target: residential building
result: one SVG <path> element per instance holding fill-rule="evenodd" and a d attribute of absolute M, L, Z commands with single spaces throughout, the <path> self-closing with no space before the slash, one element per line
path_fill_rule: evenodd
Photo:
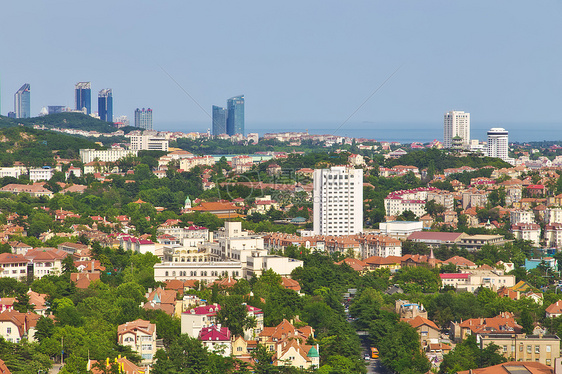
<path fill-rule="evenodd" d="M 12 177 L 17 179 L 22 173 L 22 169 L 18 167 L 0 167 L 0 178 L 8 177 Z"/>
<path fill-rule="evenodd" d="M 123 324 L 118 326 L 117 337 L 118 335 L 118 343 L 121 345 L 130 347 L 132 351 L 136 352 L 141 356 L 143 365 L 152 363 L 154 355 L 156 352 L 156 325 L 144 320 L 138 319 L 137 320 Z"/>
<path fill-rule="evenodd" d="M 440 337 L 440 330 L 438 326 L 432 321 L 419 315 L 411 319 L 405 318 L 401 318 L 401 320 L 407 323 L 411 326 L 417 331 L 419 335 L 422 348 L 427 347 L 429 343 L 433 341 L 437 341 Z"/>
<path fill-rule="evenodd" d="M 19 254 L 5 253 L 0 254 L 0 259 L 1 277 L 8 278 L 12 278 L 17 280 L 21 280 L 25 281 L 27 279 L 28 271 L 28 266 L 29 260 L 22 255 Z"/>
<path fill-rule="evenodd" d="M 50 180 L 53 175 L 55 171 L 55 169 L 54 169 L 49 166 L 44 166 L 40 168 L 33 168 L 29 169 L 29 179 L 33 182 L 37 182 L 42 180 L 46 181 Z"/>
<path fill-rule="evenodd" d="M 132 156 L 137 157 L 139 152 L 135 150 L 127 150 L 120 148 L 111 148 L 106 150 L 86 149 L 81 149 L 79 150 L 81 161 L 85 164 L 95 161 L 104 162 L 114 162 L 120 159 L 128 156 Z"/>
<path fill-rule="evenodd" d="M 448 286 L 452 287 L 458 290 L 463 290 L 469 292 L 473 292 L 477 291 L 479 287 L 484 287 L 496 291 L 502 287 L 511 287 L 515 285 L 515 275 L 506 275 L 501 271 L 490 268 L 488 269 L 468 269 L 464 270 L 460 273 L 444 273 L 440 274 L 443 287 Z"/>
<path fill-rule="evenodd" d="M 553 367 L 555 358 L 560 357 L 560 338 L 556 335 L 530 335 L 513 333 L 507 334 L 488 333 L 484 332 L 478 334 L 480 340 L 483 347 L 493 344 L 498 345 L 503 356 L 514 361 L 538 362 Z"/>
<path fill-rule="evenodd" d="M 226 126 L 227 134 L 231 136 L 238 134 L 245 135 L 245 115 L 244 110 L 245 104 L 244 95 L 241 95 L 228 99 L 227 104 L 227 112 Z"/>
<path fill-rule="evenodd" d="M 436 190 L 434 191 L 429 191 L 427 194 L 427 201 L 433 201 L 437 204 L 441 205 L 448 211 L 454 210 L 454 197 L 452 192 L 441 190 Z"/>
<path fill-rule="evenodd" d="M 538 246 L 541 238 L 541 228 L 539 224 L 531 223 L 522 223 L 516 224 L 511 226 L 511 231 L 514 235 L 515 239 L 530 241 L 532 242 L 534 246 Z"/>
<path fill-rule="evenodd" d="M 217 136 L 223 134 L 227 134 L 227 118 L 228 114 L 227 109 L 218 106 L 212 105 L 212 135 Z"/>
<path fill-rule="evenodd" d="M 84 111 L 87 115 L 91 114 L 91 82 L 80 82 L 75 85 L 75 111 Z"/>
<path fill-rule="evenodd" d="M 446 148 L 453 148 L 453 138 L 460 137 L 460 142 L 463 147 L 468 146 L 470 142 L 470 113 L 466 113 L 463 111 L 450 111 L 444 114 L 444 137 L 443 146 Z"/>
<path fill-rule="evenodd" d="M 510 312 L 502 312 L 498 315 L 491 318 L 476 318 L 468 319 L 460 322 L 451 322 L 450 329 L 450 339 L 459 342 L 465 339 L 470 335 L 475 335 L 481 333 L 508 334 L 521 334 L 523 327 L 517 323 L 514 317 L 514 314 Z"/>
<path fill-rule="evenodd" d="M 559 300 L 554 303 L 548 306 L 545 311 L 547 319 L 548 318 L 554 318 L 558 317 L 562 315 L 562 300 Z"/>
<path fill-rule="evenodd" d="M 144 108 L 141 109 L 137 108 L 134 113 L 134 121 L 135 127 L 141 128 L 147 130 L 152 130 L 153 128 L 153 112 L 151 108 L 146 109 Z"/>
<path fill-rule="evenodd" d="M 466 190 L 462 192 L 462 206 L 463 210 L 473 207 L 474 208 L 481 208 L 486 206 L 488 199 L 489 192 L 481 190 L 475 189 L 469 189 L 471 190 Z"/>
<path fill-rule="evenodd" d="M 102 121 L 113 122 L 113 106 L 112 89 L 104 89 L 99 91 L 98 98 L 98 115 Z"/>
<path fill-rule="evenodd" d="M 546 224 L 562 223 L 562 208 L 547 208 L 545 211 L 544 220 Z"/>
<path fill-rule="evenodd" d="M 232 352 L 231 333 L 229 329 L 218 324 L 219 325 L 211 325 L 211 326 L 202 328 L 199 334 L 198 338 L 201 342 L 203 346 L 207 348 L 208 351 L 221 355 L 225 357 L 229 357 Z"/>
<path fill-rule="evenodd" d="M 552 223 L 554 224 L 549 224 L 545 226 L 545 231 L 544 236 L 547 247 L 558 248 L 562 247 L 562 223 Z"/>
<path fill-rule="evenodd" d="M 343 166 L 334 166 L 329 169 L 315 169 L 313 177 L 313 221 L 314 233 L 318 235 L 350 235 L 357 234 L 363 231 L 363 170 L 350 168 Z"/>
<path fill-rule="evenodd" d="M 130 137 L 131 144 L 130 149 L 133 150 L 147 150 L 168 151 L 169 144 L 169 140 L 164 137 L 153 135 L 134 135 Z"/>
<path fill-rule="evenodd" d="M 385 210 L 387 216 L 397 216 L 408 210 L 415 214 L 418 218 L 424 216 L 426 213 L 425 205 L 428 199 L 428 194 L 433 192 L 440 191 L 436 188 L 432 187 L 427 188 L 425 187 L 421 187 L 416 189 L 395 191 L 390 193 L 384 200 Z"/>
<path fill-rule="evenodd" d="M 33 269 L 33 276 L 37 279 L 41 278 L 46 275 L 60 275 L 63 269 L 62 260 L 68 256 L 68 252 L 53 248 L 35 248 L 27 251 L 24 257 L 29 260 L 29 262 Z"/>
<path fill-rule="evenodd" d="M 14 110 L 16 118 L 31 118 L 30 109 L 30 84 L 26 83 L 15 93 L 14 98 Z"/>
<path fill-rule="evenodd" d="M 0 315 L 0 336 L 6 341 L 14 343 L 19 343 L 21 339 L 26 338 L 31 342 L 35 341 L 34 337 L 36 329 L 35 328 L 37 322 L 41 316 L 32 312 L 22 313 L 13 310 L 1 312 Z"/>
<path fill-rule="evenodd" d="M 31 196 L 36 197 L 45 196 L 50 198 L 54 195 L 53 192 L 47 189 L 43 185 L 44 183 L 39 182 L 31 185 L 15 184 L 9 184 L 1 188 L 0 187 L 0 191 L 12 193 L 16 195 L 20 193 L 26 193 Z"/>
<path fill-rule="evenodd" d="M 487 133 L 487 156 L 490 157 L 499 158 L 505 161 L 509 161 L 508 149 L 509 151 L 508 136 L 508 132 L 503 128 L 491 128 Z"/>
<path fill-rule="evenodd" d="M 210 304 L 212 305 L 198 306 L 186 311 L 181 314 L 181 333 L 186 334 L 193 338 L 198 338 L 200 333 L 203 328 L 206 328 L 216 324 L 216 313 L 222 308 L 217 304 Z"/>
<path fill-rule="evenodd" d="M 538 362 L 526 361 L 527 362 L 515 361 L 510 361 L 496 365 L 483 368 L 466 370 L 464 371 L 458 371 L 457 374 L 491 374 L 508 373 L 531 374 L 555 374 L 555 370 L 553 368 Z"/>
<path fill-rule="evenodd" d="M 367 235 L 362 237 L 358 240 L 361 245 L 360 253 L 363 258 L 368 258 L 374 256 L 385 258 L 386 257 L 398 257 L 402 256 L 402 242 L 398 239 L 382 235 Z"/>
<path fill-rule="evenodd" d="M 389 222 L 383 222 L 379 223 L 379 228 L 382 234 L 393 237 L 400 238 L 406 238 L 414 232 L 419 232 L 423 230 L 423 222 L 417 221 L 391 221 Z"/>
<path fill-rule="evenodd" d="M 422 304 L 416 303 L 411 303 L 407 300 L 399 300 L 401 299 L 395 301 L 395 310 L 396 314 L 398 314 L 400 318 L 411 319 L 415 318 L 418 316 L 425 318 L 427 318 L 427 311 Z"/>
<path fill-rule="evenodd" d="M 512 225 L 515 225 L 524 223 L 528 223 L 530 224 L 535 222 L 535 218 L 534 213 L 530 210 L 525 210 L 517 209 L 519 210 L 515 210 L 511 211 L 510 216 L 510 221 Z"/>

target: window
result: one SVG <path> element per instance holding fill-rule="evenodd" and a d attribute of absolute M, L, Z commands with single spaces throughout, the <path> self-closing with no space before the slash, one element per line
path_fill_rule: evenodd
<path fill-rule="evenodd" d="M 507 351 L 507 345 L 503 345 L 503 352 L 506 353 Z"/>
<path fill-rule="evenodd" d="M 244 349 L 241 347 L 237 347 L 237 351 L 240 352 Z"/>
<path fill-rule="evenodd" d="M 540 353 L 540 346 L 539 345 L 535 345 L 535 353 Z"/>
<path fill-rule="evenodd" d="M 144 351 L 148 351 L 152 350 L 152 345 L 150 344 L 143 344 L 142 346 L 142 350 Z"/>
<path fill-rule="evenodd" d="M 145 360 L 151 360 L 152 358 L 152 354 L 142 354 L 142 358 Z"/>
<path fill-rule="evenodd" d="M 532 352 L 532 347 L 531 345 L 527 345 L 527 353 L 531 354 Z"/>
<path fill-rule="evenodd" d="M 11 334 L 11 327 L 8 327 L 7 330 L 7 334 Z"/>
<path fill-rule="evenodd" d="M 546 352 L 549 353 L 551 352 L 551 347 L 552 346 L 548 345 L 546 347 Z"/>

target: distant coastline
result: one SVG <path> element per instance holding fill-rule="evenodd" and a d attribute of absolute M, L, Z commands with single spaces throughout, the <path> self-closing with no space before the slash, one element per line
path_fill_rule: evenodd
<path fill-rule="evenodd" d="M 367 138 L 379 141 L 397 141 L 403 143 L 419 142 L 428 143 L 435 139 L 442 140 L 443 136 L 443 125 L 439 123 L 424 124 L 400 123 L 388 124 L 369 122 L 348 122 L 336 131 L 341 123 L 306 123 L 300 124 L 292 123 L 278 124 L 270 123 L 264 124 L 246 123 L 246 133 L 256 132 L 261 136 L 266 133 L 283 132 L 289 131 L 298 132 L 307 130 L 311 134 L 332 134 L 357 138 Z M 531 124 L 525 123 L 510 124 L 506 123 L 472 123 L 471 138 L 485 141 L 487 131 L 493 127 L 503 127 L 509 131 L 509 142 L 550 141 L 562 140 L 562 123 Z M 155 130 L 163 131 L 206 132 L 209 124 L 185 121 L 187 122 L 166 122 L 154 123 Z"/>

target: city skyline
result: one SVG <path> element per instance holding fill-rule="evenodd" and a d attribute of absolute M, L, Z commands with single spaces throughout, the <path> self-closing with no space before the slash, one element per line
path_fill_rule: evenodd
<path fill-rule="evenodd" d="M 96 88 L 111 87 L 121 93 L 113 113 L 131 115 L 140 102 L 158 109 L 157 129 L 176 128 L 205 131 L 209 127 L 212 104 L 221 102 L 229 92 L 243 92 L 253 104 L 245 119 L 246 132 L 288 124 L 314 130 L 314 126 L 327 128 L 333 132 L 352 114 L 351 119 L 337 132 L 343 135 L 346 129 L 365 122 L 375 129 L 405 131 L 410 126 L 437 125 L 443 112 L 451 108 L 460 108 L 473 114 L 472 122 L 510 128 L 510 136 L 517 138 L 517 131 L 531 124 L 560 123 L 559 113 L 551 110 L 561 99 L 558 88 L 562 81 L 556 62 L 560 53 L 549 40 L 560 32 L 561 4 L 551 1 L 536 4 L 514 1 L 455 3 L 429 0 L 422 5 L 410 0 L 399 4 L 362 1 L 354 4 L 309 2 L 296 14 L 291 3 L 279 5 L 250 1 L 246 3 L 190 4 L 174 1 L 164 4 L 135 3 L 128 1 L 108 4 L 105 11 L 81 3 L 72 7 L 50 6 L 33 0 L 29 3 L 13 2 L 3 5 L 4 12 L 15 15 L 2 23 L 2 43 L 10 53 L 0 62 L 3 116 L 11 105 L 11 96 L 24 80 L 35 86 L 31 112 L 35 116 L 43 106 L 62 105 L 73 107 L 67 88 L 84 79 L 95 82 Z M 34 8 L 28 19 L 29 27 L 19 32 L 17 40 L 9 37 L 19 15 L 23 15 L 28 7 Z M 212 48 L 242 22 L 242 37 L 238 43 L 221 43 L 222 48 Z M 151 58 L 138 60 L 138 45 L 151 45 Z M 362 106 L 363 102 L 398 68 L 397 72 Z M 221 27 L 211 27 L 207 20 L 212 16 Z M 153 32 L 143 27 L 148 23 L 155 25 Z M 82 14 L 91 14 L 91 20 L 83 20 Z M 261 14 L 277 16 L 268 21 Z M 67 36 L 67 29 L 75 29 L 76 33 Z M 46 43 L 63 38 L 65 43 Z M 115 30 L 104 25 L 121 25 Z M 183 22 L 184 14 L 189 14 L 187 22 Z"/>

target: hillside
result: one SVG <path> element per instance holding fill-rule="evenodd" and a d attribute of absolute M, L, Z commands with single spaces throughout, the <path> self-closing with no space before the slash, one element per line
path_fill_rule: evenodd
<path fill-rule="evenodd" d="M 68 113 L 60 113 L 26 119 L 12 119 L 4 116 L 0 116 L 0 127 L 8 127 L 22 124 L 26 126 L 43 125 L 50 128 L 54 127 L 74 129 L 78 129 L 86 131 L 96 131 L 102 133 L 111 133 L 117 129 L 109 123 L 81 113 Z M 132 131 L 133 127 L 122 128 L 125 132 Z"/>
<path fill-rule="evenodd" d="M 42 166 L 46 165 L 55 166 L 54 159 L 56 155 L 68 159 L 78 158 L 80 148 L 101 148 L 92 141 L 86 139 L 49 131 L 36 130 L 31 128 L 11 125 L 13 126 L 5 128 L 0 128 L 0 166 L 12 166 L 14 161 L 20 161 L 30 166 Z M 0 122 L 0 127 L 7 126 Z"/>

